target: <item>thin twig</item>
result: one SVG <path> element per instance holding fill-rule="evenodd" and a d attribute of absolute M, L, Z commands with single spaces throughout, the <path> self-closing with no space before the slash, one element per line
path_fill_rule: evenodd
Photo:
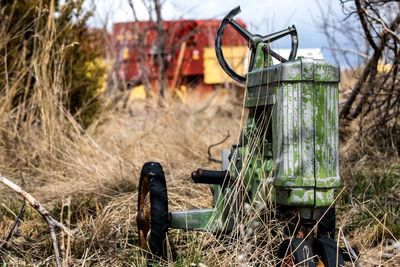
<path fill-rule="evenodd" d="M 67 227 L 53 218 L 40 202 L 35 199 L 35 198 L 13 182 L 0 174 L 0 182 L 2 183 L 17 193 L 25 199 L 43 218 L 47 222 L 49 229 L 50 235 L 53 242 L 54 253 L 56 261 L 56 267 L 62 267 L 62 261 L 60 257 L 59 247 L 58 245 L 57 236 L 55 230 L 56 227 L 60 228 L 64 232 L 68 235 L 72 235 L 72 234 Z"/>
<path fill-rule="evenodd" d="M 24 202 L 20 209 L 20 210 L 17 216 L 15 216 L 15 221 L 8 234 L 4 242 L 0 245 L 0 249 L 5 248 L 6 248 L 8 244 L 11 240 L 13 237 L 18 231 L 19 224 L 25 212 L 25 209 L 26 203 Z"/>

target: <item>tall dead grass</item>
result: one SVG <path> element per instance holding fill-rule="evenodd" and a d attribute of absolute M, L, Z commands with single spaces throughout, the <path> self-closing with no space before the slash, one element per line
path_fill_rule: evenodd
<path fill-rule="evenodd" d="M 42 12 L 37 19 L 46 20 L 46 27 L 42 29 L 40 23 L 33 23 L 33 45 L 29 65 L 22 64 L 11 70 L 5 69 L 3 74 L 7 82 L 5 91 L 0 97 L 0 109 L 3 116 L 0 125 L 2 140 L 0 148 L 0 169 L 2 173 L 22 185 L 48 208 L 54 217 L 62 221 L 77 233 L 74 238 L 61 236 L 61 247 L 64 265 L 144 265 L 143 257 L 136 245 L 136 235 L 134 217 L 136 210 L 136 187 L 138 183 L 139 169 L 145 161 L 154 160 L 162 162 L 169 178 L 168 184 L 171 200 L 170 207 L 177 209 L 208 206 L 212 200 L 206 186 L 192 185 L 189 178 L 191 171 L 201 163 L 206 167 L 211 164 L 207 161 L 207 148 L 210 143 L 216 142 L 225 136 L 227 130 L 234 131 L 237 126 L 227 114 L 231 113 L 212 107 L 195 114 L 202 106 L 192 108 L 182 105 L 160 108 L 154 103 L 134 103 L 130 112 L 118 112 L 112 108 L 85 130 L 64 107 L 65 87 L 69 85 L 63 72 L 65 51 L 75 44 L 56 45 L 57 27 L 51 8 Z M 1 251 L 1 259 L 10 266 L 55 264 L 46 225 L 32 209 L 27 208 L 17 233 Z M 6 236 L 22 203 L 13 193 L 1 188 L 2 198 L 0 211 L 1 219 L 0 236 Z M 13 37 L 25 32 L 12 32 L 2 23 L 0 51 L 6 51 Z M 13 97 L 21 94 L 27 96 L 16 104 Z M 21 81 L 36 80 L 32 88 Z M 8 59 L 6 52 L 1 59 L 4 64 Z M 212 118 L 217 113 L 225 115 Z M 228 110 L 233 107 L 227 102 Z"/>

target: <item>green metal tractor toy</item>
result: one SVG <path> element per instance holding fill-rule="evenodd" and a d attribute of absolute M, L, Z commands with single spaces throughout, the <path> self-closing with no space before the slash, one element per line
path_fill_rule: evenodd
<path fill-rule="evenodd" d="M 337 247 L 337 243 L 334 239 L 335 225 L 335 191 L 342 185 L 339 173 L 338 100 L 339 67 L 320 60 L 305 58 L 296 58 L 298 43 L 296 28 L 292 26 L 287 29 L 264 36 L 251 33 L 242 27 L 232 18 L 240 12 L 240 6 L 229 12 L 222 21 L 217 32 L 215 46 L 217 58 L 224 71 L 236 81 L 246 85 L 245 106 L 248 110 L 247 123 L 242 131 L 239 143 L 228 150 L 223 150 L 223 162 L 221 171 L 199 169 L 191 174 L 195 183 L 209 184 L 213 197 L 213 204 L 211 208 L 182 211 L 168 211 L 167 190 L 163 170 L 160 164 L 155 162 L 145 163 L 141 172 L 139 190 L 137 222 L 140 246 L 160 258 L 165 253 L 164 244 L 168 228 L 188 230 L 201 230 L 221 234 L 229 234 L 240 220 L 246 206 L 254 206 L 260 203 L 271 203 L 276 216 L 288 222 L 286 232 L 288 239 L 282 242 L 277 252 L 277 266 L 294 266 L 299 263 L 303 266 L 342 266 L 347 258 L 351 258 L 351 253 L 347 253 L 345 249 Z M 229 66 L 224 58 L 221 46 L 223 32 L 229 23 L 248 43 L 251 54 L 247 76 L 242 76 L 238 74 Z M 286 36 L 291 38 L 291 52 L 287 60 L 271 49 L 271 43 Z M 272 57 L 278 60 L 281 64 L 272 65 Z M 266 200 L 266 191 L 271 193 Z"/>

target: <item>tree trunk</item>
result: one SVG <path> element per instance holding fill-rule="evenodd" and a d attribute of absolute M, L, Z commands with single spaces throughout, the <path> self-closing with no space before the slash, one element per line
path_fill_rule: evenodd
<path fill-rule="evenodd" d="M 157 40 L 157 56 L 158 74 L 158 78 L 159 92 L 162 99 L 166 98 L 165 97 L 165 69 L 164 71 L 165 65 L 164 63 L 165 49 L 164 35 L 163 28 L 163 22 L 161 12 L 162 4 L 161 6 L 160 0 L 154 0 L 155 10 L 156 14 L 156 18 Z"/>

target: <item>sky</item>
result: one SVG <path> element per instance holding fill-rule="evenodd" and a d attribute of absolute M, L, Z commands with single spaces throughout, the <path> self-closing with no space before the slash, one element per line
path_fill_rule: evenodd
<path fill-rule="evenodd" d="M 330 11 L 337 16 L 332 18 L 332 22 L 341 21 L 344 16 L 342 12 L 342 8 L 339 0 L 164 0 L 162 13 L 163 19 L 170 20 L 183 18 L 188 19 L 222 19 L 230 10 L 239 5 L 242 11 L 237 17 L 242 19 L 247 25 L 251 32 L 262 34 L 262 35 L 284 29 L 294 24 L 297 28 L 299 39 L 299 48 L 322 48 L 324 56 L 329 62 L 332 59 L 327 44 L 326 39 L 321 29 L 321 9 L 325 12 Z M 118 22 L 131 21 L 133 16 L 127 0 L 92 0 L 96 7 L 95 15 L 90 23 L 93 26 L 101 26 L 106 23 L 109 30 L 113 22 Z M 138 17 L 142 20 L 148 19 L 147 11 L 143 5 L 141 0 L 134 0 L 134 3 Z M 282 43 L 282 48 L 287 48 L 288 44 Z"/>

